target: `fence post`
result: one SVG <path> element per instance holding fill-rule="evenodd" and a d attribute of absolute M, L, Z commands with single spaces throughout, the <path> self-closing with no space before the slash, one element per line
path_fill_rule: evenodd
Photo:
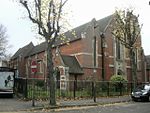
<path fill-rule="evenodd" d="M 132 92 L 133 88 L 132 81 L 130 85 L 131 85 L 131 89 L 130 87 L 131 91 L 129 92 Z"/>
<path fill-rule="evenodd" d="M 75 100 L 76 94 L 76 81 L 74 79 L 74 87 L 73 94 Z"/>
<path fill-rule="evenodd" d="M 16 95 L 17 93 L 17 81 L 15 77 L 14 79 L 14 91 Z"/>
<path fill-rule="evenodd" d="M 92 81 L 92 94 L 94 101 L 95 103 L 96 101 L 96 86 L 95 88 L 96 84 L 96 83 Z"/>
<path fill-rule="evenodd" d="M 109 81 L 107 83 L 107 88 L 108 86 L 107 90 L 108 88 L 107 92 L 107 96 L 111 95 L 110 94 L 110 92 Z"/>
<path fill-rule="evenodd" d="M 35 78 L 36 77 L 32 78 L 32 106 L 35 107 Z M 34 75 L 35 77 L 35 73 L 34 71 Z"/>
<path fill-rule="evenodd" d="M 25 84 L 25 90 L 24 93 L 25 91 L 24 95 L 26 99 L 28 96 L 28 90 L 27 85 L 28 81 L 27 83 L 27 79 L 26 77 L 24 84 L 25 82 L 24 86 Z"/>
<path fill-rule="evenodd" d="M 122 88 L 123 84 L 122 86 L 123 83 L 119 82 L 119 86 L 120 92 L 120 96 L 122 96 Z"/>

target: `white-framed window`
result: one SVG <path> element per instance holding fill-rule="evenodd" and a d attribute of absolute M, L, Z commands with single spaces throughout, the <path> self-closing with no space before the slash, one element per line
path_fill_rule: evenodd
<path fill-rule="evenodd" d="M 65 67 L 64 70 L 65 68 L 64 72 L 65 70 L 65 75 L 68 75 L 69 73 L 69 67 Z"/>
<path fill-rule="evenodd" d="M 116 56 L 117 60 L 123 60 L 123 58 L 124 52 L 123 54 L 124 50 L 124 46 L 119 39 L 116 39 Z"/>
<path fill-rule="evenodd" d="M 43 73 L 43 63 L 44 62 L 40 61 L 39 60 L 38 64 L 37 68 L 38 66 L 38 71 L 39 73 Z"/>
<path fill-rule="evenodd" d="M 135 51 L 136 51 L 135 57 L 137 68 L 139 71 L 141 68 L 140 64 L 141 66 L 140 56 L 140 49 L 138 48 L 137 47 Z"/>
<path fill-rule="evenodd" d="M 81 38 L 86 38 L 86 32 L 81 32 Z"/>
<path fill-rule="evenodd" d="M 25 72 L 27 76 L 28 74 L 28 64 L 26 63 L 25 67 L 26 65 L 26 71 Z"/>
<path fill-rule="evenodd" d="M 125 58 L 130 58 L 130 50 L 127 48 L 125 48 Z"/>
<path fill-rule="evenodd" d="M 93 66 L 96 67 L 98 66 L 98 42 L 96 36 L 94 37 L 92 43 L 93 41 L 92 47 L 93 45 Z"/>

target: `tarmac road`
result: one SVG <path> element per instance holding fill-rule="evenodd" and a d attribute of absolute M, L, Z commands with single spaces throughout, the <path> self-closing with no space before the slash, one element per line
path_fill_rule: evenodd
<path fill-rule="evenodd" d="M 10 112 L 13 113 L 34 113 L 32 112 L 37 113 L 150 113 L 150 107 L 149 109 L 150 103 L 150 102 L 124 102 L 126 103 L 122 102 L 124 103 L 120 103 L 110 104 L 104 105 L 92 106 L 80 107 L 64 108 L 52 110 L 47 110 L 41 109 L 43 110 L 26 111 L 20 111 Z M 9 112 L 2 112 L 5 113 L 11 113 Z"/>
<path fill-rule="evenodd" d="M 28 109 L 30 106 L 31 108 L 31 103 L 27 103 L 20 100 L 16 98 L 0 98 L 0 112 L 4 112 L 7 111 L 5 112 L 10 111 L 16 111 Z"/>

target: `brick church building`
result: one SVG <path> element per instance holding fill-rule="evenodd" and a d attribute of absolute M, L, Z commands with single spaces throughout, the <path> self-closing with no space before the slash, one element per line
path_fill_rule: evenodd
<path fill-rule="evenodd" d="M 62 38 L 58 38 L 53 47 L 53 60 L 55 68 L 58 72 L 56 79 L 58 80 L 62 79 L 69 80 L 90 80 L 96 77 L 96 80 L 100 80 L 109 81 L 111 76 L 116 75 L 124 76 L 128 81 L 132 81 L 131 72 L 131 67 L 129 54 L 129 50 L 112 35 L 112 31 L 111 26 L 113 22 L 114 14 L 106 17 L 99 20 L 94 19 L 91 21 L 73 29 L 64 33 L 67 41 L 57 40 Z M 33 77 L 33 73 L 31 71 L 31 62 L 36 59 L 37 65 L 38 70 L 35 77 L 40 78 L 47 79 L 47 60 L 46 43 L 44 42 L 38 45 L 34 46 L 32 42 L 27 45 L 19 49 L 12 57 L 10 63 L 10 67 L 15 68 L 18 73 L 18 77 L 31 78 Z M 145 75 L 145 65 L 144 54 L 143 49 L 141 45 L 141 37 L 138 37 L 137 41 L 136 54 L 136 58 L 137 70 L 136 75 L 139 82 L 146 80 Z"/>

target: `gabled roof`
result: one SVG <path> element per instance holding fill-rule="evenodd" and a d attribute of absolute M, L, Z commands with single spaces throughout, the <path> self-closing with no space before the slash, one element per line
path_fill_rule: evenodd
<path fill-rule="evenodd" d="M 80 65 L 75 56 L 61 55 L 63 62 L 65 66 L 69 67 L 69 73 L 72 74 L 77 74 L 75 75 L 79 74 L 77 75 L 82 74 L 83 74 L 83 70 Z"/>
<path fill-rule="evenodd" d="M 82 25 L 66 32 L 65 31 L 64 36 L 65 36 L 67 37 L 67 41 L 71 42 L 82 38 L 81 35 L 82 32 L 85 32 L 88 27 L 91 26 L 91 21 L 89 21 L 89 22 Z M 97 21 L 96 21 L 99 27 L 100 32 L 105 32 L 106 29 L 110 22 L 113 18 L 114 15 L 110 15 L 108 16 Z M 59 45 L 63 43 L 66 43 L 59 39 L 62 37 L 58 38 L 57 39 L 55 44 L 56 45 L 54 46 Z"/>
<path fill-rule="evenodd" d="M 29 43 L 29 44 L 19 49 L 11 58 L 11 59 L 15 59 L 19 57 L 19 56 L 24 57 L 28 56 L 29 52 L 34 48 L 34 46 L 32 42 Z"/>
<path fill-rule="evenodd" d="M 112 20 L 114 16 L 113 14 L 111 15 L 110 15 L 97 21 L 98 23 L 100 32 L 105 32 L 105 31 L 107 27 L 110 23 Z"/>
<path fill-rule="evenodd" d="M 67 42 L 65 41 L 70 42 L 71 42 L 81 39 L 81 33 L 85 31 L 88 26 L 89 26 L 90 22 L 87 23 L 75 28 L 64 33 L 62 37 L 61 35 L 60 37 L 56 39 L 54 46 L 61 45 L 65 43 Z M 60 39 L 63 38 L 64 35 L 65 39 L 63 40 Z"/>
<path fill-rule="evenodd" d="M 40 44 L 35 46 L 30 52 L 28 55 L 29 56 L 36 55 L 34 54 L 40 53 L 46 51 L 47 44 L 45 43 L 47 42 L 44 42 Z"/>
<path fill-rule="evenodd" d="M 58 39 L 57 37 L 56 40 L 53 46 L 55 47 L 59 45 L 65 44 L 67 40 L 67 42 L 72 42 L 78 40 L 82 38 L 81 35 L 81 33 L 85 32 L 88 27 L 92 25 L 90 20 L 90 22 L 89 22 L 84 24 L 80 26 L 68 31 L 64 33 L 64 35 L 66 38 L 66 40 L 62 40 L 62 39 L 61 35 Z M 26 57 L 27 56 L 31 56 L 38 53 L 42 52 L 46 50 L 46 46 L 47 46 L 46 42 L 44 42 L 36 46 L 34 46 L 32 42 L 31 43 L 27 45 L 22 48 L 21 48 L 15 53 L 11 59 L 14 59 L 20 56 Z M 105 32 L 106 29 L 113 17 L 113 15 L 109 15 L 111 16 L 108 16 L 97 21 L 96 21 L 99 27 L 100 32 Z"/>

